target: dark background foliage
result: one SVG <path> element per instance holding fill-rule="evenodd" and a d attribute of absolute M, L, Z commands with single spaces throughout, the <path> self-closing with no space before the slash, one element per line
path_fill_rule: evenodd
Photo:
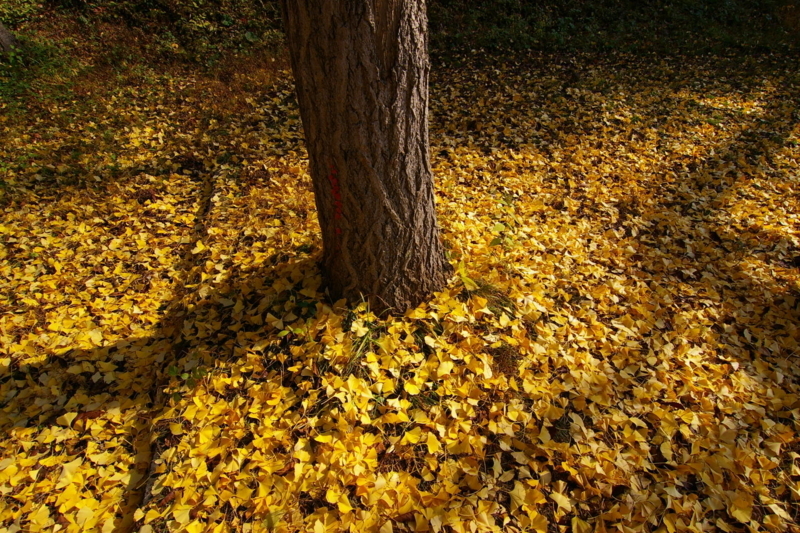
<path fill-rule="evenodd" d="M 714 51 L 728 47 L 774 49 L 788 46 L 798 37 L 798 7 L 788 0 L 544 0 L 496 0 L 489 2 L 471 2 L 467 0 L 437 0 L 430 3 L 432 33 L 435 50 L 446 50 L 468 46 L 490 49 L 566 49 L 589 50 L 615 49 L 623 51 L 660 51 L 684 53 Z"/>
<path fill-rule="evenodd" d="M 705 53 L 734 48 L 758 51 L 782 51 L 795 46 L 800 36 L 800 5 L 791 0 L 496 0 L 482 2 L 467 0 L 429 0 L 432 51 L 435 55 L 450 54 L 480 48 L 488 52 L 531 49 L 584 51 L 615 50 L 628 52 L 647 51 L 678 53 Z M 143 42 L 144 52 L 170 58 L 212 64 L 229 50 L 245 50 L 280 44 L 280 12 L 274 0 L 6 0 L 0 4 L 0 19 L 14 29 L 23 30 L 26 23 L 58 13 L 69 13 L 77 20 L 90 26 L 105 23 L 123 24 L 147 37 Z"/>

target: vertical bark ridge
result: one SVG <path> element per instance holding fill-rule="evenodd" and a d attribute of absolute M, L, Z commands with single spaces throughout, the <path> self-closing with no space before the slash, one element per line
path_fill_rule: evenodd
<path fill-rule="evenodd" d="M 344 296 L 352 300 L 367 298 L 377 307 L 403 311 L 443 287 L 450 269 L 445 259 L 436 222 L 428 140 L 428 85 L 427 28 L 424 0 L 282 0 L 287 35 L 307 144 L 311 172 L 324 246 L 322 265 L 328 286 L 334 297 Z M 329 178 L 335 168 L 336 184 Z"/>

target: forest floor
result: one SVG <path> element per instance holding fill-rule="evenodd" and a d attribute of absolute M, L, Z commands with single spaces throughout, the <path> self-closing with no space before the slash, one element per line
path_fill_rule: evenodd
<path fill-rule="evenodd" d="M 433 68 L 431 137 L 438 215 L 455 275 L 444 292 L 402 317 L 378 318 L 359 302 L 328 302 L 316 263 L 321 245 L 290 72 L 282 58 L 241 59 L 213 75 L 182 69 L 74 64 L 49 77 L 35 77 L 43 59 L 23 79 L 7 77 L 0 109 L 0 531 L 188 531 L 433 531 L 631 532 L 636 531 L 800 531 L 800 70 L 796 59 L 777 56 L 650 57 L 533 54 L 508 60 L 470 56 Z"/>

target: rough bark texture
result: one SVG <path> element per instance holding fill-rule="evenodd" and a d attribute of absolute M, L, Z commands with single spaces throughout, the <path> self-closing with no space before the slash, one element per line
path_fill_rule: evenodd
<path fill-rule="evenodd" d="M 0 21 L 0 53 L 5 53 L 9 52 L 14 48 L 18 46 L 18 42 L 12 33 L 7 30 L 4 25 Z"/>
<path fill-rule="evenodd" d="M 328 287 L 334 297 L 343 296 L 354 302 L 366 297 L 375 308 L 404 311 L 443 287 L 450 269 L 444 255 L 435 215 L 428 133 L 428 86 L 427 23 L 424 0 L 282 0 L 286 30 L 306 140 L 324 246 L 323 269 Z"/>

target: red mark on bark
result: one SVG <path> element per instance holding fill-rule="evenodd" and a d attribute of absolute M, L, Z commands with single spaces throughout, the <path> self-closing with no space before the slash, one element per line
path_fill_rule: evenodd
<path fill-rule="evenodd" d="M 336 222 L 338 220 L 342 218 L 342 212 L 343 202 L 342 202 L 340 186 L 338 178 L 338 172 L 335 166 L 331 163 L 330 168 L 330 172 L 328 179 L 331 186 L 331 193 L 333 198 L 334 216 L 334 231 L 337 235 L 341 235 L 341 229 Z"/>

